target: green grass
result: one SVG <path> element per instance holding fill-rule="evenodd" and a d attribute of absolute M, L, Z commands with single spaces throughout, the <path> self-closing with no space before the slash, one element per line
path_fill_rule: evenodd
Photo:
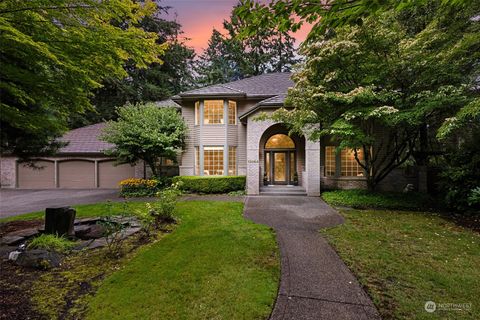
<path fill-rule="evenodd" d="M 392 319 L 480 319 L 480 304 L 478 298 L 480 294 L 480 234 L 461 228 L 433 213 L 369 210 L 367 211 L 343 210 L 347 222 L 343 225 L 322 231 L 346 263 L 371 295 L 383 318 Z M 438 303 L 472 303 L 470 311 L 437 311 L 431 315 L 424 310 L 424 303 L 430 300 Z"/>
<path fill-rule="evenodd" d="M 239 203 L 223 202 L 195 202 L 179 202 L 178 209 L 179 225 L 172 234 L 153 244 L 141 249 L 135 257 L 119 271 L 107 278 L 89 304 L 88 319 L 266 319 L 270 313 L 276 296 L 279 277 L 279 258 L 273 232 L 265 226 L 257 225 L 244 219 L 242 215 L 243 205 Z"/>
<path fill-rule="evenodd" d="M 432 200 L 427 194 L 417 193 L 375 192 L 370 192 L 366 190 L 353 189 L 351 190 L 342 190 L 326 191 L 322 193 L 322 198 L 328 203 L 334 206 L 343 206 L 361 209 L 382 209 L 405 210 L 426 210 L 432 208 L 434 204 Z"/>
<path fill-rule="evenodd" d="M 28 244 L 28 249 L 43 249 L 56 251 L 62 253 L 69 251 L 75 244 L 74 242 L 67 239 L 66 238 L 48 234 L 43 234 L 31 240 Z"/>
<path fill-rule="evenodd" d="M 83 205 L 79 205 L 71 206 L 77 210 L 76 214 L 76 218 L 97 217 L 102 216 L 113 215 L 117 215 L 125 212 L 131 210 L 125 208 L 123 203 L 115 202 L 106 202 L 102 203 L 90 204 Z M 0 223 L 5 222 L 22 220 L 26 220 L 43 219 L 45 215 L 45 211 L 37 211 L 16 216 L 8 217 L 0 219 Z M 129 208 L 143 208 L 146 204 L 143 202 L 129 202 L 128 205 Z"/>

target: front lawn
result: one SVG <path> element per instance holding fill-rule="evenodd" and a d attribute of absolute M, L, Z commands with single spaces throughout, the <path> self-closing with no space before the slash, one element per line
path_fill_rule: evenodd
<path fill-rule="evenodd" d="M 266 227 L 245 220 L 242 215 L 243 204 L 228 202 L 183 202 L 178 204 L 180 223 L 178 228 L 170 235 L 149 247 L 144 249 L 120 271 L 107 278 L 90 302 L 87 319 L 266 319 L 270 313 L 276 296 L 279 277 L 279 259 L 273 232 Z"/>
<path fill-rule="evenodd" d="M 322 194 L 322 198 L 328 203 L 334 206 L 341 206 L 359 209 L 381 209 L 404 210 L 428 210 L 434 207 L 438 206 L 432 198 L 426 194 L 415 192 L 408 193 L 392 192 L 369 192 L 368 190 L 356 189 L 349 190 L 340 190 L 324 191 Z"/>
<path fill-rule="evenodd" d="M 480 234 L 460 227 L 434 213 L 372 210 L 363 211 L 357 210 L 340 210 L 346 219 L 345 224 L 331 229 L 322 230 L 341 257 L 355 274 L 373 299 L 383 318 L 390 319 L 480 319 L 480 304 L 478 300 L 480 293 Z M 466 311 L 446 311 L 438 310 L 445 303 L 471 303 L 471 309 Z M 432 314 L 425 311 L 424 306 L 427 301 L 437 302 L 437 310 Z"/>
<path fill-rule="evenodd" d="M 67 258 L 61 267 L 47 272 L 20 269 L 12 264 L 4 265 L 4 277 L 0 277 L 0 286 L 10 290 L 20 291 L 18 297 L 26 300 L 18 305 L 18 312 L 26 314 L 26 309 L 37 318 L 128 319 L 267 319 L 271 311 L 277 294 L 279 275 L 279 258 L 274 232 L 267 227 L 245 220 L 242 215 L 244 204 L 232 202 L 189 201 L 177 203 L 178 225 L 159 237 L 158 241 L 141 246 L 128 244 L 128 254 L 118 260 L 105 257 L 100 249 L 80 253 Z M 117 203 L 111 205 L 101 204 L 76 206 L 78 217 L 97 216 L 120 213 L 125 210 L 123 204 Z M 44 213 L 34 213 L 9 219 L 9 220 L 41 218 Z M 138 208 L 146 206 L 140 202 L 133 202 L 128 206 Z M 133 239 L 131 244 L 137 244 L 137 240 Z M 14 277 L 9 276 L 6 272 L 11 272 Z"/>

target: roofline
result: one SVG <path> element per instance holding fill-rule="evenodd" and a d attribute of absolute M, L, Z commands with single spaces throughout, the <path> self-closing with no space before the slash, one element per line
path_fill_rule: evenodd
<path fill-rule="evenodd" d="M 257 111 L 261 109 L 269 109 L 273 108 L 284 107 L 284 104 L 283 104 L 275 103 L 277 104 L 273 104 L 257 105 L 251 109 L 239 116 L 239 120 L 241 121 Z"/>

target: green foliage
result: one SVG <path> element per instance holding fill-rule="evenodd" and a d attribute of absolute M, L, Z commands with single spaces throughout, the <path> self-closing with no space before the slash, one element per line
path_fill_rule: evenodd
<path fill-rule="evenodd" d="M 177 188 L 177 183 L 173 186 L 165 189 L 161 191 L 157 192 L 155 201 L 150 203 L 146 203 L 146 206 L 150 214 L 154 219 L 157 227 L 164 223 L 170 223 L 175 222 L 175 211 L 179 195 L 181 195 L 181 191 Z"/>
<path fill-rule="evenodd" d="M 425 210 L 433 208 L 435 205 L 431 197 L 423 193 L 419 193 L 375 192 L 370 192 L 366 190 L 354 189 L 350 190 L 342 190 L 326 191 L 322 193 L 322 198 L 328 203 L 335 206 L 343 206 L 360 209 L 380 209 L 403 210 Z"/>
<path fill-rule="evenodd" d="M 445 198 L 447 205 L 451 208 L 460 211 L 469 211 L 480 212 L 480 204 L 478 201 L 478 195 L 477 191 L 480 186 L 480 128 L 478 128 L 473 132 L 464 129 L 457 143 L 452 143 L 444 155 L 440 173 L 440 179 L 438 185 Z"/>
<path fill-rule="evenodd" d="M 213 193 L 227 193 L 233 191 L 239 191 L 245 189 L 246 180 L 246 176 L 210 176 L 206 177 L 198 176 L 178 176 L 173 178 L 173 182 L 176 183 L 181 182 L 182 184 L 180 188 L 185 191 L 196 193 L 204 193 L 208 194 Z"/>
<path fill-rule="evenodd" d="M 150 63 L 161 62 L 159 57 L 167 49 L 165 44 L 156 44 L 157 36 L 138 27 L 139 20 L 155 11 L 156 7 L 155 1 L 107 1 L 85 0 L 80 3 L 74 0 L 63 0 L 49 1 L 41 0 L 23 1 L 9 0 L 0 2 L 0 52 L 1 60 L 0 77 L 1 81 L 0 92 L 2 99 L 0 106 L 1 152 L 12 152 L 24 157 L 52 152 L 59 144 L 51 141 L 67 130 L 67 121 L 71 115 L 84 112 L 92 109 L 89 98 L 93 90 L 100 87 L 105 77 L 120 78 L 127 76 L 124 66 L 126 61 L 139 67 L 144 67 Z"/>
<path fill-rule="evenodd" d="M 256 32 L 246 37 L 239 37 L 239 33 L 245 26 L 243 21 L 236 15 L 234 10 L 229 19 L 224 21 L 223 27 L 226 31 L 227 35 L 223 35 L 214 28 L 207 48 L 200 57 L 197 69 L 199 76 L 198 81 L 203 84 L 212 84 L 223 83 L 248 77 L 270 72 L 283 72 L 290 71 L 292 66 L 299 60 L 295 55 L 295 50 L 294 45 L 295 39 L 287 32 L 281 32 L 274 28 L 269 28 L 257 29 Z"/>
<path fill-rule="evenodd" d="M 65 253 L 72 249 L 75 245 L 75 243 L 69 240 L 64 237 L 60 237 L 55 235 L 47 234 L 43 234 L 39 236 L 32 239 L 28 244 L 27 249 L 42 249 L 59 252 L 60 253 Z"/>
<path fill-rule="evenodd" d="M 295 87 L 289 91 L 286 103 L 296 108 L 292 111 L 281 110 L 274 113 L 274 120 L 288 122 L 294 132 L 306 132 L 309 138 L 316 139 L 322 136 L 329 136 L 343 148 L 361 149 L 365 160 L 356 160 L 367 174 L 367 184 L 371 190 L 394 169 L 413 157 L 418 164 L 424 165 L 435 144 L 435 134 L 446 118 L 453 116 L 464 107 L 472 105 L 478 99 L 478 92 L 472 90 L 476 85 L 479 69 L 478 60 L 480 56 L 480 24 L 471 18 L 478 13 L 476 5 L 443 8 L 435 0 L 427 5 L 412 6 L 400 11 L 392 10 L 363 20 L 361 25 L 339 27 L 324 35 L 317 36 L 313 42 L 303 47 L 306 60 L 294 77 Z"/>
<path fill-rule="evenodd" d="M 126 226 L 122 223 L 117 221 L 116 217 L 110 215 L 103 217 L 97 223 L 102 226 L 103 230 L 103 234 L 105 238 L 107 246 L 107 254 L 113 258 L 117 258 L 121 256 L 124 242 L 125 238 L 125 232 Z"/>
<path fill-rule="evenodd" d="M 195 85 L 192 66 L 195 52 L 182 41 L 182 35 L 181 25 L 176 21 L 171 21 L 161 18 L 169 13 L 169 8 L 158 5 L 157 10 L 139 21 L 139 25 L 143 30 L 157 34 L 156 44 L 169 43 L 162 57 L 163 63 L 153 63 L 144 68 L 139 68 L 128 61 L 124 67 L 129 76 L 121 79 L 109 78 L 102 82 L 103 86 L 96 90 L 91 100 L 95 107 L 95 112 L 90 112 L 80 116 L 80 119 L 74 119 L 74 125 L 79 126 L 109 120 L 116 120 L 115 108 L 124 105 L 128 102 L 133 103 L 139 103 L 153 101 L 161 101 L 189 88 Z"/>
<path fill-rule="evenodd" d="M 130 105 L 118 108 L 118 120 L 108 122 L 101 139 L 115 145 L 112 149 L 106 151 L 106 153 L 116 158 L 119 163 L 127 163 L 134 164 L 142 159 L 150 168 L 154 176 L 158 176 L 156 164 L 158 158 L 163 157 L 169 159 L 175 160 L 178 152 L 183 149 L 187 127 L 181 116 L 175 108 L 159 107 L 153 103 L 148 103 L 144 104 Z"/>

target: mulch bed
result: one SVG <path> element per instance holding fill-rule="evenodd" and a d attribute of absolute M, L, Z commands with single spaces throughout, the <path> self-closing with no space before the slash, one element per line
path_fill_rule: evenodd
<path fill-rule="evenodd" d="M 446 217 L 449 220 L 453 221 L 455 224 L 460 226 L 474 231 L 478 233 L 480 233 L 480 214 L 474 215 L 470 215 L 453 214 Z"/>
<path fill-rule="evenodd" d="M 0 264 L 0 311 L 0 319 L 5 320 L 38 319 L 45 319 L 37 313 L 31 308 L 30 295 L 29 293 L 31 284 L 34 280 L 38 278 L 43 271 L 24 268 L 13 264 L 13 262 L 1 259 Z"/>
<path fill-rule="evenodd" d="M 33 228 L 37 228 L 41 229 L 44 225 L 44 220 L 42 219 L 40 220 L 31 220 L 21 221 L 23 220 L 16 221 L 12 221 L 4 223 L 0 223 L 0 237 L 2 237 L 6 234 L 12 232 L 20 230 Z"/>

